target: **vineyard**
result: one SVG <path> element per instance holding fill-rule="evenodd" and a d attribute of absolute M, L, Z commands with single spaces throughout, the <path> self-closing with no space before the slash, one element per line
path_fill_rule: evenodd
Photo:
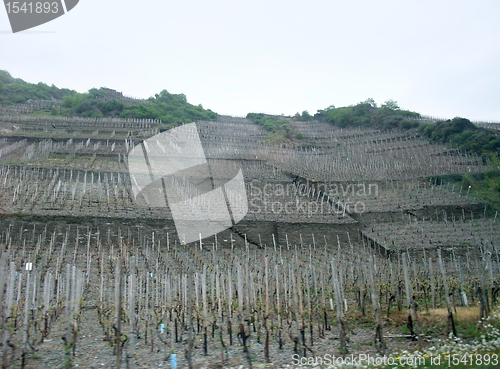
<path fill-rule="evenodd" d="M 129 173 L 129 156 L 137 146 L 149 150 L 144 140 L 161 133 L 161 122 L 152 119 L 40 117 L 28 113 L 53 105 L 50 100 L 10 107 L 0 111 L 0 251 L 1 349 L 3 368 L 176 368 L 292 367 L 293 358 L 306 359 L 327 355 L 395 355 L 400 352 L 424 352 L 450 336 L 468 343 L 489 331 L 487 317 L 498 326 L 494 313 L 498 308 L 500 267 L 498 212 L 475 198 L 473 187 L 443 180 L 440 176 L 486 172 L 491 166 L 487 160 L 454 148 L 430 143 L 413 131 L 385 131 L 369 128 L 337 128 L 327 123 L 291 121 L 291 127 L 304 138 L 275 144 L 266 139 L 269 133 L 248 119 L 221 116 L 217 121 L 196 121 L 197 132 L 210 170 L 211 188 L 221 187 L 242 170 L 248 202 L 245 218 L 224 231 L 188 244 L 177 231 L 168 201 L 134 193 L 134 178 Z M 200 193 L 200 184 L 186 174 L 164 178 L 161 188 L 185 201 Z M 497 337 L 489 347 L 478 345 L 474 353 L 500 353 Z"/>

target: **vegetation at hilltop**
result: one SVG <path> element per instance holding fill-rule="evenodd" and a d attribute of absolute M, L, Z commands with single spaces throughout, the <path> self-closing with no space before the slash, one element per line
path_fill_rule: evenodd
<path fill-rule="evenodd" d="M 388 100 L 379 107 L 371 98 L 352 106 L 336 108 L 332 105 L 323 110 L 318 110 L 313 119 L 329 122 L 339 127 L 346 127 L 350 126 L 359 127 L 374 127 L 384 129 L 400 128 L 405 129 L 409 129 L 419 127 L 419 122 L 414 118 L 420 118 L 420 114 L 415 112 L 400 109 L 396 101 Z"/>
<path fill-rule="evenodd" d="M 480 154 L 497 153 L 500 151 L 500 138 L 496 132 L 480 127 L 476 126 L 467 119 L 457 117 L 453 119 L 445 121 L 439 121 L 435 123 L 422 123 L 419 127 L 419 132 L 424 136 L 435 142 L 446 144 L 450 143 L 454 146 L 463 150 Z"/>
<path fill-rule="evenodd" d="M 451 144 L 455 148 L 466 151 L 487 156 L 500 152 L 500 138 L 497 132 L 476 126 L 468 119 L 457 117 L 451 120 L 432 122 L 417 119 L 422 117 L 419 113 L 400 109 L 396 101 L 388 100 L 379 107 L 372 99 L 368 99 L 356 105 L 352 106 L 336 108 L 332 105 L 324 110 L 320 110 L 314 115 L 314 119 L 328 122 L 339 127 L 365 127 L 378 128 L 384 130 L 396 128 L 406 130 L 417 129 L 420 134 L 434 142 L 444 144 Z"/>
<path fill-rule="evenodd" d="M 306 110 L 305 110 L 300 114 L 297 112 L 294 117 L 294 120 L 301 121 L 310 121 L 314 119 L 314 117 L 310 115 L 310 113 Z"/>
<path fill-rule="evenodd" d="M 217 118 L 217 114 L 210 110 L 206 110 L 200 105 L 196 106 L 188 103 L 185 94 L 172 94 L 165 90 L 144 102 L 132 105 L 126 105 L 122 101 L 114 99 L 104 100 L 108 95 L 107 90 L 102 89 L 91 89 L 88 93 L 84 94 L 75 93 L 64 98 L 62 108 L 56 114 L 81 116 L 88 117 L 114 117 L 148 119 L 161 119 L 164 123 L 175 124 L 190 122 L 197 120 L 212 120 Z"/>
<path fill-rule="evenodd" d="M 18 103 L 24 103 L 30 100 L 40 100 L 61 99 L 75 92 L 68 89 L 60 89 L 53 85 L 49 86 L 46 84 L 41 82 L 37 84 L 28 83 L 21 79 L 12 77 L 9 72 L 0 69 L 0 104 L 7 105 Z"/>
<path fill-rule="evenodd" d="M 200 105 L 196 106 L 188 103 L 185 94 L 171 94 L 166 89 L 145 101 L 140 101 L 132 105 L 127 105 L 120 98 L 116 98 L 115 94 L 110 94 L 110 90 L 105 88 L 91 89 L 86 93 L 79 93 L 73 90 L 57 88 L 55 85 L 49 86 L 41 82 L 37 84 L 28 83 L 18 78 L 14 78 L 6 71 L 0 70 L 0 104 L 5 105 L 28 102 L 30 100 L 48 100 L 53 99 L 62 100 L 61 108 L 56 107 L 35 112 L 34 114 L 45 115 L 96 117 L 113 117 L 147 119 L 160 119 L 168 126 L 198 120 L 214 120 L 218 115 L 209 109 L 205 109 Z"/>

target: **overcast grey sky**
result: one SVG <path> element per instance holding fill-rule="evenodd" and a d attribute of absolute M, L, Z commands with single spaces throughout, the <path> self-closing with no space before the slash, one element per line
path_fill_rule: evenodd
<path fill-rule="evenodd" d="M 313 113 L 332 104 L 338 107 L 358 103 L 372 96 L 378 104 L 393 98 L 403 108 L 445 118 L 461 116 L 474 120 L 500 121 L 500 0 L 465 1 L 461 0 L 353 0 L 349 1 L 215 0 L 154 1 L 80 0 L 79 4 L 69 13 L 49 23 L 18 34 L 11 33 L 6 12 L 0 8 L 0 68 L 29 82 L 42 82 L 83 92 L 93 87 L 110 87 L 129 95 L 147 98 L 164 89 L 172 93 L 185 93 L 191 104 L 200 104 L 219 113 L 242 116 L 249 112 L 283 113 L 288 115 L 305 110 Z"/>

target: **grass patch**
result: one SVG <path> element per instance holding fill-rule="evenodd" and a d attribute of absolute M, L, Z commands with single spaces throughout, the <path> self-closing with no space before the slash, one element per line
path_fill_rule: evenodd
<path fill-rule="evenodd" d="M 480 333 L 478 328 L 479 316 L 479 307 L 457 307 L 453 314 L 458 336 L 467 339 L 478 337 Z M 422 319 L 422 326 L 426 329 L 428 333 L 434 333 L 442 331 L 443 333 L 450 332 L 450 330 L 448 319 L 448 312 L 446 308 L 439 308 L 437 309 L 431 309 L 427 312 L 425 311 L 421 313 Z"/>

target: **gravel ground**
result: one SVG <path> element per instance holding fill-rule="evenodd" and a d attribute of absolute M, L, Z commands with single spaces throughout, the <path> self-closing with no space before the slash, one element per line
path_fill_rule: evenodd
<path fill-rule="evenodd" d="M 72 359 L 73 367 L 84 368 L 114 368 L 116 364 L 116 357 L 112 348 L 106 340 L 98 321 L 97 309 L 89 308 L 82 311 L 75 355 Z M 36 346 L 36 351 L 31 354 L 26 369 L 44 368 L 51 369 L 64 368 L 65 357 L 62 338 L 66 327 L 65 321 L 61 315 L 53 325 L 47 338 Z M 220 347 L 220 341 L 209 338 L 209 354 L 204 357 L 203 350 L 202 338 L 200 334 L 193 349 L 193 367 L 198 369 L 218 368 L 249 367 L 246 357 L 236 338 L 228 349 L 223 365 L 222 361 L 222 351 Z M 152 348 L 150 337 L 146 346 L 143 336 L 135 346 L 135 352 L 128 364 L 124 358 L 120 368 L 142 368 L 171 367 L 169 349 L 161 341 Z M 283 350 L 279 350 L 276 341 L 272 338 L 270 350 L 271 363 L 266 363 L 264 353 L 264 333 L 260 344 L 256 341 L 256 334 L 252 334 L 250 341 L 250 354 L 254 367 L 264 368 L 281 368 L 293 364 L 293 345 L 287 336 L 285 342 Z M 350 335 L 348 346 L 349 352 L 356 355 L 362 353 L 376 355 L 376 349 L 372 345 L 374 334 L 372 329 L 362 328 L 354 328 Z M 322 356 L 326 354 L 338 355 L 338 344 L 335 326 L 331 331 L 326 332 L 325 337 L 320 339 L 315 332 L 315 341 L 312 347 L 315 356 Z M 389 349 L 394 350 L 406 349 L 411 350 L 415 348 L 415 343 L 405 339 L 397 338 L 388 338 Z M 185 342 L 177 344 L 177 360 L 178 368 L 187 368 L 187 363 L 183 351 L 187 346 Z M 398 335 L 399 332 L 389 332 L 385 335 Z M 306 333 L 306 339 L 309 344 L 309 335 Z M 226 342 L 228 336 L 224 333 Z M 312 355 L 309 351 L 308 356 Z"/>

